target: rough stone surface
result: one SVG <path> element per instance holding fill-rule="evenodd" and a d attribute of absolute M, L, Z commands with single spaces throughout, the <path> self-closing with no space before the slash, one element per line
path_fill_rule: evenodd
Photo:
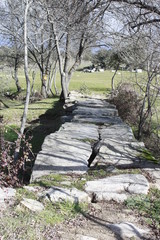
<path fill-rule="evenodd" d="M 102 139 L 113 139 L 119 141 L 126 141 L 130 142 L 135 141 L 135 139 L 133 135 L 132 129 L 126 124 L 125 123 L 121 123 L 119 124 L 111 125 L 107 127 L 106 126 L 102 128 L 101 135 Z"/>
<path fill-rule="evenodd" d="M 93 139 L 97 140 L 99 136 L 98 135 L 98 126 L 97 126 L 93 124 L 82 124 L 71 122 L 73 123 L 67 123 L 63 124 L 58 133 L 58 134 L 52 136 L 56 136 L 60 134 L 62 134 L 60 135 L 66 138 L 77 139 L 83 139 L 81 140 L 89 139 Z"/>
<path fill-rule="evenodd" d="M 88 194 L 75 188 L 70 189 L 66 188 L 56 187 L 54 186 L 45 192 L 45 194 L 49 200 L 51 200 L 53 202 L 65 201 L 69 201 L 73 203 L 86 202 L 90 202 L 91 200 Z"/>
<path fill-rule="evenodd" d="M 121 121 L 120 117 L 109 116 L 103 117 L 105 116 L 99 116 L 99 117 L 95 115 L 94 117 L 94 115 L 92 116 L 80 114 L 78 114 L 74 116 L 72 121 L 74 122 L 87 123 L 92 123 L 101 125 L 102 124 L 115 124 L 122 123 L 122 119 Z"/>
<path fill-rule="evenodd" d="M 102 143 L 102 146 L 99 152 L 100 157 L 107 163 L 112 164 L 118 166 L 122 166 L 124 167 L 130 165 L 139 165 L 143 162 L 139 159 L 138 155 L 140 154 L 140 148 L 141 150 L 144 146 L 144 144 L 139 142 L 130 142 L 122 141 L 114 139 L 104 139 Z"/>
<path fill-rule="evenodd" d="M 43 210 L 44 208 L 43 204 L 38 201 L 31 199 L 24 198 L 20 203 L 20 205 L 34 212 L 38 212 Z"/>
<path fill-rule="evenodd" d="M 82 115 L 91 116 L 96 117 L 94 116 L 99 116 L 101 115 L 102 117 L 107 116 L 118 116 L 118 112 L 117 109 L 112 108 L 108 108 L 90 107 L 89 107 L 80 106 L 76 108 L 73 112 L 74 115 L 78 114 Z"/>
<path fill-rule="evenodd" d="M 89 143 L 83 142 L 79 140 L 62 138 L 61 137 L 57 138 L 55 138 L 51 135 L 49 135 L 45 140 L 42 146 L 42 152 L 41 150 L 37 156 L 37 157 L 33 170 L 32 177 L 32 181 L 44 175 L 47 175 L 51 173 L 62 173 L 60 174 L 73 173 L 82 174 L 86 172 L 88 169 L 87 165 L 87 161 L 90 155 L 91 151 L 91 147 Z"/>
<path fill-rule="evenodd" d="M 103 108 L 101 109 L 108 107 L 106 108 L 114 109 L 116 108 L 115 105 L 109 103 L 103 100 L 94 99 L 90 99 L 86 100 L 86 99 L 82 101 L 81 100 L 76 103 L 77 106 L 92 108 Z"/>
<path fill-rule="evenodd" d="M 12 188 L 8 188 L 2 187 L 4 188 L 0 188 L 0 207 L 4 208 L 6 207 L 6 203 L 7 203 L 13 200 L 16 194 L 16 190 Z"/>
<path fill-rule="evenodd" d="M 146 236 L 149 237 L 149 230 L 147 229 L 141 229 L 137 227 L 133 224 L 128 222 L 123 222 L 125 223 L 116 224 L 112 224 L 108 225 L 111 230 L 117 235 L 121 237 L 121 238 L 125 240 L 129 238 L 129 239 L 131 238 L 135 238 L 133 239 L 137 240 L 141 239 Z"/>
<path fill-rule="evenodd" d="M 137 174 L 120 174 L 122 175 L 118 175 L 109 177 L 102 179 L 92 181 L 88 181 L 85 186 L 85 190 L 92 195 L 96 195 L 96 199 L 97 201 L 106 200 L 114 200 L 118 202 L 122 202 L 127 199 L 127 197 L 132 195 L 133 194 L 147 194 L 149 189 L 149 184 L 147 180 L 143 175 Z"/>

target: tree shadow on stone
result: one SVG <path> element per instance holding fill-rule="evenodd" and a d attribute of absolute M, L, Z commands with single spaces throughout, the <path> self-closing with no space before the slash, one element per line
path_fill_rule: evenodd
<path fill-rule="evenodd" d="M 62 124 L 61 118 L 64 114 L 65 116 L 65 111 L 61 102 L 58 101 L 53 103 L 53 108 L 46 111 L 45 114 L 40 115 L 39 118 L 33 121 L 32 121 L 28 123 L 32 125 L 25 129 L 25 132 L 27 136 L 32 136 L 31 145 L 32 143 L 32 150 L 35 155 L 35 159 L 36 157 L 36 156 L 40 150 L 46 136 L 57 131 L 58 131 Z M 34 161 L 32 161 L 32 163 L 28 165 L 28 170 L 25 177 L 25 183 L 29 183 L 33 166 L 34 165 Z"/>

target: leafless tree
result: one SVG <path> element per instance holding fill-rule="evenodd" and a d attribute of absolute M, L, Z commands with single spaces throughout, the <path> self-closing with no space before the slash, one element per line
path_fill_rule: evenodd
<path fill-rule="evenodd" d="M 18 93 L 21 89 L 21 88 L 18 77 L 18 68 L 22 65 L 23 59 L 22 61 L 23 55 L 22 50 L 23 46 L 22 42 L 19 41 L 20 35 L 22 38 L 22 19 L 19 14 L 20 10 L 19 2 L 17 0 L 13 2 L 10 1 L 12 0 L 6 0 L 4 6 L 4 4 L 0 5 L 2 14 L 1 15 L 1 23 L 0 25 L 1 35 L 6 42 L 7 47 L 6 47 L 4 52 L 5 56 L 4 56 L 7 60 L 8 64 L 13 68 L 12 76 L 15 81 Z"/>
<path fill-rule="evenodd" d="M 37 65 L 40 71 L 41 75 L 41 93 L 44 98 L 46 98 L 49 91 L 48 92 L 47 85 L 47 81 L 51 80 L 50 79 L 51 69 L 52 65 L 53 67 L 55 47 L 53 37 L 53 33 L 52 24 L 50 24 L 47 20 L 46 15 L 43 8 L 43 4 L 40 4 L 38 0 L 36 3 L 35 1 L 33 7 L 32 5 L 32 10 L 29 17 L 29 26 L 32 30 L 33 31 L 29 31 L 28 38 L 29 56 Z"/>
<path fill-rule="evenodd" d="M 148 125 L 152 117 L 155 103 L 159 94 L 160 90 L 159 80 L 160 68 L 159 64 L 160 60 L 159 55 L 160 57 L 159 26 L 160 18 L 159 5 L 159 1 L 124 0 L 115 1 L 113 0 L 112 3 L 112 7 L 116 10 L 115 14 L 120 20 L 123 26 L 123 31 L 116 34 L 118 46 L 121 50 L 122 56 L 129 65 L 133 68 L 142 68 L 145 72 L 142 78 L 138 77 L 136 78 L 137 86 L 140 90 L 142 94 L 142 105 L 141 110 L 139 115 L 138 138 L 141 138 L 143 129 L 148 121 Z"/>
<path fill-rule="evenodd" d="M 130 25 L 132 29 L 137 28 L 137 30 L 141 27 L 143 27 L 147 25 L 151 25 L 159 28 L 160 18 L 160 5 L 159 0 L 111 0 L 112 3 L 116 3 L 116 7 L 122 9 L 122 11 L 126 11 L 124 10 L 127 9 L 127 15 L 125 15 L 125 19 L 126 23 Z"/>
<path fill-rule="evenodd" d="M 26 82 L 26 97 L 23 114 L 21 123 L 20 132 L 19 136 L 16 143 L 15 157 L 15 161 L 17 160 L 19 153 L 22 136 L 24 132 L 26 122 L 27 118 L 28 106 L 29 106 L 30 94 L 30 81 L 28 69 L 28 33 L 28 15 L 30 7 L 33 2 L 33 0 L 25 0 L 23 1 L 24 7 L 24 70 Z"/>
<path fill-rule="evenodd" d="M 59 65 L 59 69 L 61 78 L 61 84 L 62 90 L 60 100 L 65 101 L 68 96 L 69 90 L 69 84 L 73 73 L 81 63 L 82 56 L 86 48 L 90 46 L 96 40 L 96 36 L 100 26 L 102 22 L 102 16 L 107 8 L 108 8 L 111 3 L 103 4 L 104 1 L 96 0 L 98 1 L 75 1 L 71 0 L 63 1 L 54 1 L 46 0 L 45 5 L 47 13 L 47 18 L 49 23 L 52 24 L 53 30 L 53 35 L 57 52 Z M 71 57 L 75 59 L 73 64 L 70 63 Z"/>

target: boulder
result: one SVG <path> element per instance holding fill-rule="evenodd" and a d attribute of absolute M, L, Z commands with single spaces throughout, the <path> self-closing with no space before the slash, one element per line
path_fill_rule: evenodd
<path fill-rule="evenodd" d="M 96 201 L 106 200 L 111 201 L 109 200 L 114 200 L 118 202 L 122 202 L 128 198 L 126 197 L 136 194 L 147 194 L 149 189 L 149 184 L 147 180 L 143 175 L 137 174 L 120 174 L 122 175 L 118 175 L 92 181 L 88 181 L 85 186 L 85 190 L 90 194 L 96 196 Z"/>

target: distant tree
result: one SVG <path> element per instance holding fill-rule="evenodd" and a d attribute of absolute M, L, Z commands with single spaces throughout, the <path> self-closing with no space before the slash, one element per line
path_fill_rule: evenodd
<path fill-rule="evenodd" d="M 98 66 L 104 69 L 109 69 L 110 67 L 109 62 L 110 64 L 110 60 L 111 50 L 102 49 L 101 48 L 98 52 L 92 55 L 92 63 L 97 66 Z"/>
<path fill-rule="evenodd" d="M 21 17 L 17 15 L 19 15 L 19 3 L 17 0 L 13 2 L 10 1 L 12 0 L 5 0 L 5 5 L 3 4 L 0 6 L 1 10 L 1 22 L 0 26 L 1 32 L 1 36 L 3 37 L 3 41 L 5 40 L 7 46 L 5 47 L 3 53 L 5 55 L 0 57 L 4 57 L 7 62 L 7 66 L 8 65 L 13 68 L 12 76 L 15 81 L 16 86 L 18 92 L 21 91 L 21 88 L 18 77 L 18 71 L 19 67 L 23 65 L 23 54 L 22 50 L 23 48 L 23 44 L 20 40 L 20 34 L 22 38 L 22 31 L 21 27 L 22 21 Z"/>
<path fill-rule="evenodd" d="M 112 77 L 111 81 L 111 85 L 112 91 L 115 89 L 114 85 L 114 81 L 116 74 L 119 69 L 120 65 L 125 63 L 125 62 L 122 56 L 121 52 L 112 50 L 100 49 L 97 53 L 92 55 L 92 62 L 95 66 L 99 67 L 98 66 L 104 69 L 114 69 L 115 71 Z"/>
<path fill-rule="evenodd" d="M 53 30 L 53 34 L 57 53 L 59 65 L 59 69 L 61 78 L 61 84 L 62 90 L 60 99 L 63 101 L 68 97 L 69 89 L 69 84 L 73 73 L 77 68 L 80 64 L 82 59 L 83 54 L 88 47 L 91 46 L 91 43 L 95 42 L 100 26 L 102 22 L 102 16 L 107 8 L 109 7 L 111 1 L 104 2 L 99 0 L 93 1 L 80 1 L 76 0 L 58 1 L 54 1 L 46 0 L 46 8 L 48 20 L 51 25 L 52 23 Z M 71 57 L 74 62 L 75 63 L 71 64 Z M 73 57 L 73 52 L 74 54 L 74 59 Z"/>

